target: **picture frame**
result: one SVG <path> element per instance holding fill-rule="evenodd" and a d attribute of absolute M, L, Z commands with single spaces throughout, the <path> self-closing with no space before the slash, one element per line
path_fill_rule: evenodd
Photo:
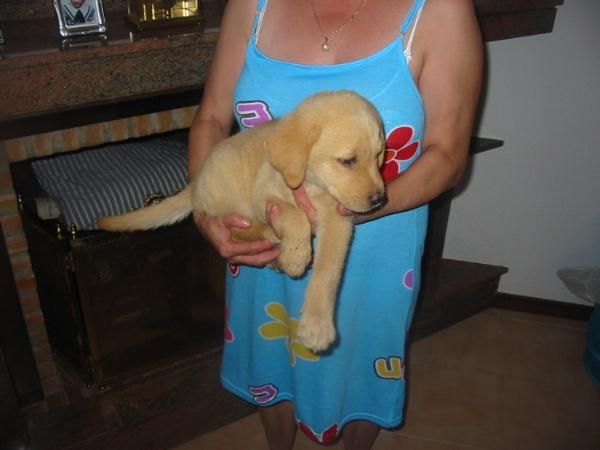
<path fill-rule="evenodd" d="M 105 34 L 89 34 L 91 35 L 67 37 L 61 40 L 60 48 L 63 50 L 98 48 L 108 45 L 108 36 Z"/>
<path fill-rule="evenodd" d="M 106 32 L 106 23 L 103 9 L 102 0 L 53 0 L 54 7 L 57 17 L 60 35 L 66 37 L 104 33 Z"/>

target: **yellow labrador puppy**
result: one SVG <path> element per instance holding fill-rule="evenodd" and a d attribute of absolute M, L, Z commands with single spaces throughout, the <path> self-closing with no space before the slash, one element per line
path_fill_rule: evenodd
<path fill-rule="evenodd" d="M 221 142 L 211 151 L 199 173 L 183 191 L 157 204 L 118 216 L 99 218 L 99 228 L 111 231 L 150 229 L 178 222 L 194 211 L 211 216 L 220 216 L 230 213 L 242 214 L 252 220 L 251 227 L 235 233 L 237 239 L 269 239 L 280 244 L 280 254 L 274 266 L 293 277 L 300 277 L 312 260 L 311 225 L 305 213 L 295 204 L 291 190 L 303 184 L 317 211 L 316 243 L 312 274 L 307 287 L 298 332 L 304 344 L 315 352 L 325 350 L 335 339 L 336 333 L 333 321 L 335 300 L 353 229 L 352 219 L 336 212 L 338 202 L 354 212 L 368 212 L 381 206 L 385 200 L 384 186 L 380 173 L 385 147 L 384 136 L 379 116 L 371 104 L 352 91 L 327 91 L 310 96 L 292 112 L 279 120 L 274 120 L 237 134 Z M 265 210 L 267 201 L 279 206 L 280 214 L 271 227 L 265 223 Z"/>

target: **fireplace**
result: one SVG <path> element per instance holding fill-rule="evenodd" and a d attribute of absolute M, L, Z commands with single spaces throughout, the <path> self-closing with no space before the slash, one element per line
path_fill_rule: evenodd
<path fill-rule="evenodd" d="M 45 319 L 41 308 L 36 277 L 32 268 L 29 246 L 20 216 L 19 205 L 9 167 L 11 163 L 169 132 L 188 128 L 199 98 L 216 38 L 216 29 L 223 6 L 222 0 L 209 0 L 202 2 L 206 17 L 204 29 L 186 26 L 175 30 L 158 30 L 153 34 L 138 34 L 127 21 L 125 0 L 104 1 L 109 30 L 107 40 L 97 41 L 86 39 L 84 44 L 66 49 L 58 34 L 51 3 L 33 0 L 27 9 L 20 7 L 20 2 L 4 2 L 0 9 L 0 17 L 12 11 L 14 20 L 1 23 L 5 44 L 1 50 L 4 57 L 0 62 L 0 80 L 7 88 L 0 106 L 0 221 L 18 297 L 33 358 L 31 371 L 38 379 L 20 399 L 22 407 L 40 400 L 48 407 L 59 406 L 69 401 L 48 337 Z M 85 79 L 87 83 L 70 83 L 69 79 Z"/>
<path fill-rule="evenodd" d="M 9 86 L 0 105 L 0 220 L 10 262 L 42 392 L 40 400 L 48 407 L 64 405 L 68 400 L 49 342 L 26 238 L 21 221 L 18 202 L 9 168 L 10 163 L 185 128 L 190 124 L 216 41 L 216 27 L 224 4 L 224 0 L 205 0 L 205 30 L 171 30 L 152 36 L 137 34 L 125 20 L 124 0 L 105 0 L 104 4 L 109 28 L 108 43 L 88 44 L 81 47 L 62 50 L 48 1 L 35 2 L 37 9 L 21 10 L 21 16 L 2 24 L 6 44 L 3 52 L 8 56 L 0 61 L 0 86 Z M 503 39 L 551 31 L 557 7 L 563 0 L 540 0 L 525 2 L 517 0 L 475 0 L 486 40 Z M 449 273 L 432 269 L 423 291 L 434 299 L 421 312 L 422 335 L 441 327 L 433 318 L 451 317 L 445 323 L 458 320 L 473 311 L 457 312 L 456 304 L 450 315 L 441 301 L 451 295 L 468 296 L 462 288 L 448 288 Z M 440 262 L 450 195 L 446 195 L 433 213 L 439 215 L 429 235 L 429 258 L 436 264 Z M 482 277 L 476 290 L 490 298 L 505 268 L 486 269 L 477 265 Z M 68 83 L 71 76 L 91 80 L 86 86 Z M 29 17 L 29 11 L 45 11 L 47 7 L 48 16 Z M 445 295 L 440 295 L 437 287 L 440 283 L 445 285 Z M 454 270 L 462 263 L 454 262 L 449 265 Z M 418 311 L 414 321 L 419 324 Z"/>
<path fill-rule="evenodd" d="M 0 176 L 5 180 L 3 200 L 0 204 L 0 216 L 2 216 L 2 226 L 17 288 L 43 390 L 44 396 L 50 403 L 59 405 L 67 401 L 59 372 L 56 367 L 48 335 L 47 325 L 57 327 L 55 321 L 48 323 L 48 317 L 44 318 L 40 302 L 40 293 L 48 296 L 47 290 L 57 291 L 46 286 L 54 277 L 44 271 L 43 262 L 34 260 L 37 265 L 37 279 L 43 282 L 43 286 L 37 285 L 31 259 L 40 257 L 40 250 L 29 247 L 35 245 L 48 247 L 52 242 L 39 242 L 44 233 L 32 233 L 31 218 L 27 215 L 21 216 L 19 200 L 15 193 L 9 164 L 27 161 L 33 158 L 45 157 L 62 153 L 112 142 L 118 142 L 133 138 L 164 133 L 176 129 L 183 129 L 187 127 L 193 113 L 193 108 L 184 108 L 162 112 L 56 131 L 4 141 L 4 156 Z M 153 242 L 157 246 L 157 237 L 137 245 L 152 246 Z M 71 230 L 63 228 L 62 232 L 65 240 L 70 239 Z M 108 249 L 110 242 L 102 242 L 102 249 Z M 79 248 L 87 241 L 82 238 L 79 242 Z M 113 250 L 124 242 L 113 243 Z M 99 380 L 101 384 L 105 383 L 103 374 Z M 59 252 L 59 248 L 54 249 L 50 248 L 50 252 Z M 105 368 L 109 376 L 112 369 Z M 56 276 L 62 276 L 57 268 Z M 24 228 L 28 228 L 27 238 Z M 24 180 L 17 180 L 22 184 Z"/>

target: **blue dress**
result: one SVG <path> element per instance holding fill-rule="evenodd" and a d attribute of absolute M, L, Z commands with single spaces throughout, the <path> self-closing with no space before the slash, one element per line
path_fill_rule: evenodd
<path fill-rule="evenodd" d="M 325 354 L 315 354 L 305 348 L 295 334 L 310 270 L 299 280 L 270 269 L 233 265 L 229 267 L 226 286 L 226 327 L 221 379 L 226 389 L 257 406 L 269 406 L 284 400 L 293 401 L 299 427 L 318 442 L 332 442 L 347 422 L 358 419 L 368 420 L 386 428 L 398 426 L 402 421 L 405 396 L 405 344 L 418 292 L 421 260 L 427 222 L 427 205 L 356 226 L 340 287 L 335 316 L 338 339 Z M 404 37 L 422 8 L 424 0 L 415 0 L 401 27 L 398 37 L 382 49 L 362 59 L 335 65 L 309 65 L 286 62 L 271 58 L 262 53 L 256 44 L 267 0 L 259 0 L 254 32 L 248 43 L 245 63 L 234 96 L 235 117 L 243 129 L 287 114 L 306 97 L 319 91 L 350 89 L 371 100 L 382 116 L 387 140 L 386 162 L 383 169 L 384 178 L 389 180 L 408 167 L 420 155 L 424 124 L 423 102 L 410 72 Z"/>

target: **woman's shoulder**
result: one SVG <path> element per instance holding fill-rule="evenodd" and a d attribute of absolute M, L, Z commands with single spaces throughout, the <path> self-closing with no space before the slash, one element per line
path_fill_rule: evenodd
<path fill-rule="evenodd" d="M 473 0 L 426 0 L 425 3 L 424 8 L 431 13 L 453 16 L 454 14 L 459 15 L 467 13 L 474 10 L 474 5 Z"/>
<path fill-rule="evenodd" d="M 251 29 L 254 22 L 259 0 L 228 0 L 225 7 L 222 20 L 221 29 L 230 25 L 239 31 Z"/>
<path fill-rule="evenodd" d="M 424 19 L 430 26 L 439 27 L 451 26 L 455 28 L 457 24 L 472 22 L 476 18 L 473 0 L 426 0 L 424 7 Z"/>
<path fill-rule="evenodd" d="M 466 38 L 473 33 L 478 33 L 478 25 L 473 0 L 426 0 L 422 15 L 421 31 L 425 42 L 437 47 L 440 41 L 452 42 L 452 39 L 448 41 L 448 37 L 455 37 L 458 41 L 461 37 Z"/>

